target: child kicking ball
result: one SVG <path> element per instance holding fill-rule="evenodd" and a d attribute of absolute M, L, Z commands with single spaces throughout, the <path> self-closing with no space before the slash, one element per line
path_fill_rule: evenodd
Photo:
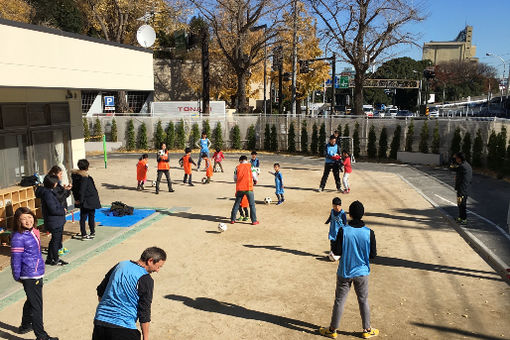
<path fill-rule="evenodd" d="M 283 180 L 282 175 L 280 171 L 280 164 L 275 162 L 274 167 L 275 172 L 274 173 L 270 171 L 268 172 L 271 174 L 275 176 L 275 191 L 278 201 L 276 204 L 278 205 L 282 204 L 285 200 L 284 197 L 284 193 Z"/>

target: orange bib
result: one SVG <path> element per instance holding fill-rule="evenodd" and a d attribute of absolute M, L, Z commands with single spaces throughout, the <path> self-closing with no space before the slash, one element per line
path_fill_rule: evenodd
<path fill-rule="evenodd" d="M 137 181 L 142 181 L 146 180 L 147 176 L 147 159 L 141 159 L 137 164 Z"/>
<path fill-rule="evenodd" d="M 239 164 L 237 167 L 237 174 L 236 191 L 252 191 L 253 189 L 253 176 L 250 163 L 242 163 L 244 164 Z"/>
<path fill-rule="evenodd" d="M 160 160 L 158 163 L 158 170 L 169 170 L 170 168 L 169 162 L 166 161 L 169 159 L 168 152 L 166 152 L 162 155 L 157 154 Z"/>

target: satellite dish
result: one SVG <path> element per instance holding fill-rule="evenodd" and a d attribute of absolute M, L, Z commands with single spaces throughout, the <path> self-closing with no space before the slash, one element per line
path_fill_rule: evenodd
<path fill-rule="evenodd" d="M 154 30 L 151 26 L 147 25 L 143 25 L 138 29 L 137 34 L 137 40 L 140 45 L 146 48 L 147 48 L 151 47 L 154 43 L 156 39 L 156 34 Z"/>

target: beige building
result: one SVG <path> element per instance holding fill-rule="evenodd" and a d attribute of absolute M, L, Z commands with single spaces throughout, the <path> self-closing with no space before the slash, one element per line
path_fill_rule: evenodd
<path fill-rule="evenodd" d="M 23 176 L 31 175 L 37 172 L 44 175 L 53 165 L 58 165 L 68 171 L 75 166 L 78 159 L 85 157 L 82 120 L 82 112 L 87 112 L 88 102 L 82 102 L 82 93 L 105 91 L 112 93 L 121 90 L 151 93 L 154 89 L 153 66 L 153 56 L 151 51 L 42 27 L 0 19 L 0 75 L 0 188 L 11 186 L 20 181 Z"/>
<path fill-rule="evenodd" d="M 434 65 L 436 65 L 442 62 L 455 61 L 470 61 L 477 62 L 478 58 L 475 57 L 476 53 L 476 46 L 472 45 L 473 26 L 466 26 L 458 35 L 456 39 L 452 41 L 433 41 L 426 43 L 424 43 L 422 60 L 431 60 Z"/>

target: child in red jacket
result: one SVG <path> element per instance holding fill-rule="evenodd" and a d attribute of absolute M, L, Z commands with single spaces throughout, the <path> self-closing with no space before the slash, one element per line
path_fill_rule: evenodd
<path fill-rule="evenodd" d="M 224 158 L 225 158 L 223 153 L 220 148 L 216 148 L 215 151 L 214 155 L 213 153 L 214 167 L 214 172 L 219 172 L 217 169 L 218 166 L 221 170 L 221 172 L 224 172 L 221 162 L 222 162 Z"/>
<path fill-rule="evenodd" d="M 352 172 L 351 157 L 349 153 L 345 150 L 343 150 L 342 153 L 342 159 L 344 168 L 344 172 L 342 180 L 344 187 L 343 193 L 347 193 L 347 195 L 350 191 L 350 188 L 348 180 L 349 177 Z"/>

